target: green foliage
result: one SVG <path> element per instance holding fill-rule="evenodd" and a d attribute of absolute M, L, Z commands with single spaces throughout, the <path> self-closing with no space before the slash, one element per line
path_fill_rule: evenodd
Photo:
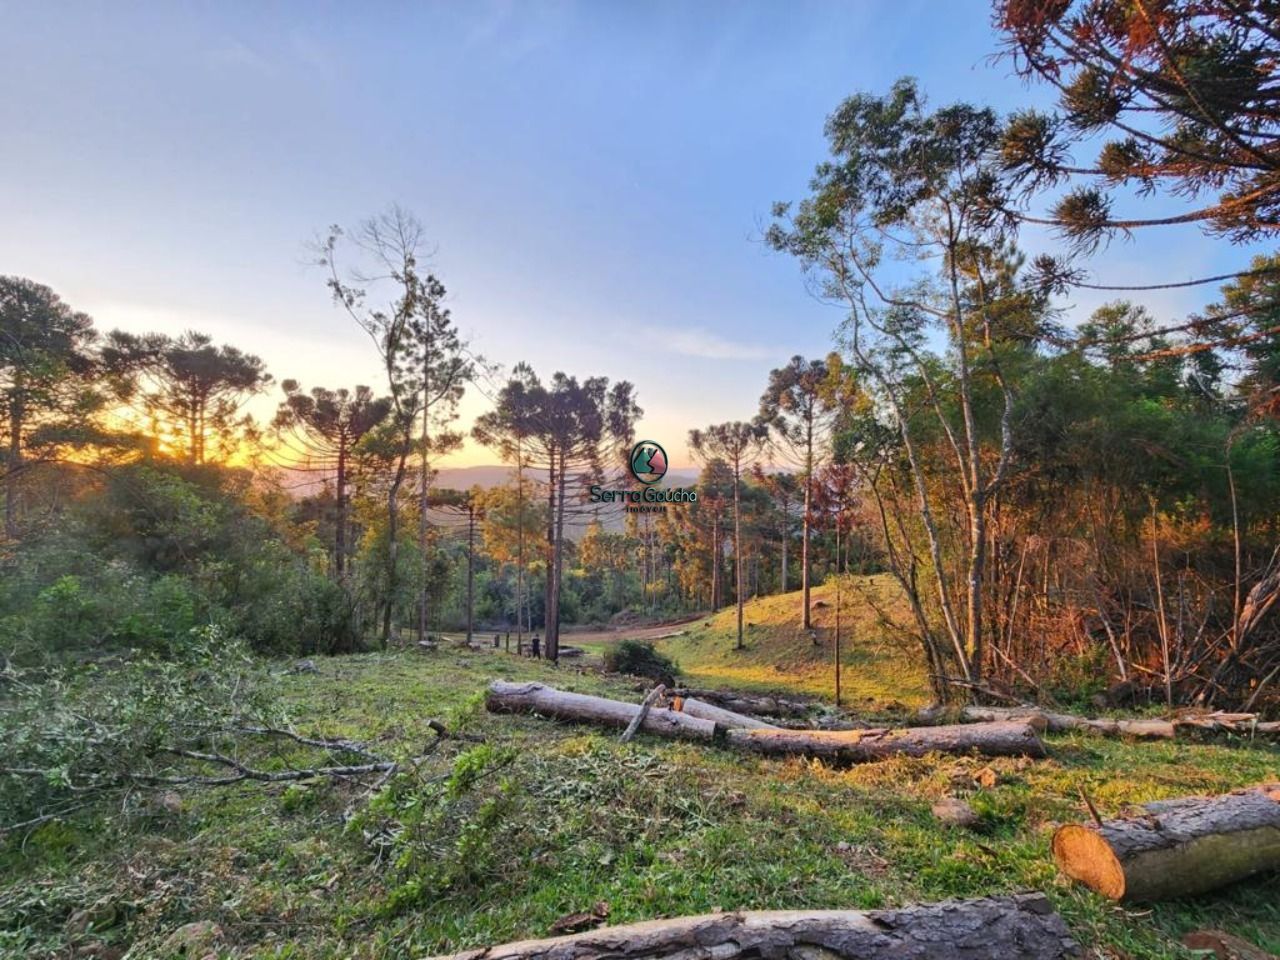
<path fill-rule="evenodd" d="M 180 656 L 144 654 L 122 661 L 48 667 L 39 672 L 13 672 L 7 676 L 0 722 L 0 807 L 5 825 L 77 803 L 85 794 L 128 789 L 138 776 L 161 774 L 173 761 L 165 748 L 185 732 L 227 724 L 247 713 L 270 717 L 277 711 L 259 683 L 260 672 L 246 648 L 213 626 L 190 631 L 181 646 Z M 57 587 L 60 597 L 72 592 L 64 579 Z"/>
<path fill-rule="evenodd" d="M 668 686 L 673 686 L 679 670 L 677 664 L 670 658 L 656 650 L 652 644 L 643 641 L 626 639 L 619 641 L 604 652 L 604 666 L 607 671 L 651 678 Z"/>
<path fill-rule="evenodd" d="M 155 655 L 180 657 L 193 630 L 216 624 L 228 635 L 243 638 L 256 651 L 276 654 L 349 652 L 358 645 L 351 602 L 343 590 L 283 543 L 268 523 L 248 509 L 241 481 L 224 471 L 205 468 L 188 475 L 152 466 L 121 469 L 104 487 L 86 491 L 58 528 L 28 542 L 0 563 L 0 648 L 21 663 L 136 649 Z"/>

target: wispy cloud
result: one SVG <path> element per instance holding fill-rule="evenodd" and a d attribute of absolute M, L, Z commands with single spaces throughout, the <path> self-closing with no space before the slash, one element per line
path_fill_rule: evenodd
<path fill-rule="evenodd" d="M 718 334 L 699 328 L 670 328 L 657 331 L 655 342 L 668 352 L 689 356 L 718 360 L 753 360 L 768 359 L 786 355 L 786 351 L 780 348 L 757 344 L 723 337 Z"/>

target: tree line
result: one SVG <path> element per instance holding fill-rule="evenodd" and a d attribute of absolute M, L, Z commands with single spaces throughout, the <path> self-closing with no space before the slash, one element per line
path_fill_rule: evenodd
<path fill-rule="evenodd" d="M 1256 4 L 1001 3 L 993 7 L 1006 64 L 1057 92 L 1055 109 L 1004 114 L 968 103 L 933 106 L 913 80 L 847 98 L 826 121 L 827 150 L 804 198 L 775 205 L 764 240 L 799 265 L 808 290 L 840 311 L 834 351 L 821 358 L 794 357 L 767 374 L 757 410 L 689 431 L 700 500 L 653 514 L 607 514 L 587 501 L 591 484 L 633 485 L 626 468 L 641 410 L 633 384 L 516 366 L 503 376 L 458 333 L 419 222 L 399 208 L 319 240 L 315 257 L 335 306 L 367 337 L 381 373 L 377 384 L 326 386 L 274 380 L 258 357 L 201 335 L 103 333 L 48 288 L 19 277 L 0 280 L 0 399 L 4 404 L 5 579 L 0 643 L 13 652 L 81 636 L 101 644 L 155 640 L 217 619 L 266 650 L 342 652 L 447 628 L 541 631 L 553 662 L 560 651 L 560 625 L 736 607 L 736 645 L 745 644 L 743 603 L 750 596 L 796 590 L 797 622 L 822 644 L 811 613 L 813 584 L 851 572 L 886 572 L 900 588 L 903 614 L 884 610 L 891 634 L 921 651 L 938 699 L 1081 696 L 1256 707 L 1280 690 L 1280 631 L 1269 613 L 1280 594 L 1277 524 L 1280 500 L 1278 257 L 1257 249 L 1276 233 L 1275 33 Z M 1199 228 L 1222 242 L 1253 245 L 1233 272 L 1129 288 L 1107 275 L 1099 250 L 1126 233 Z M 486 490 L 438 489 L 438 464 L 470 437 L 511 466 L 511 483 Z M 1185 317 L 1158 317 L 1146 296 L 1170 286 L 1204 291 L 1205 307 Z M 1068 295 L 1086 289 L 1117 295 L 1085 319 L 1066 312 Z M 472 389 L 491 402 L 467 433 L 458 424 L 458 403 Z M 248 399 L 278 388 L 278 413 L 263 424 L 244 415 Z M 1050 229 L 1054 250 L 1029 258 L 1020 246 L 1027 225 Z M 1159 201 L 1160 212 L 1116 211 Z"/>

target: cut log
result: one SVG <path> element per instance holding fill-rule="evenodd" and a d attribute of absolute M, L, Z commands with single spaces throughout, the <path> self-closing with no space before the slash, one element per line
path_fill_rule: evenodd
<path fill-rule="evenodd" d="M 1194 797 L 1148 803 L 1140 816 L 1108 820 L 1096 825 L 1065 825 L 1055 832 L 1052 843 L 1055 860 L 1062 872 L 1114 900 L 1153 901 L 1199 894 L 1280 866 L 1280 784 L 1272 784 L 1214 797 Z"/>
<path fill-rule="evenodd" d="M 988 707 L 968 706 L 962 709 L 961 718 L 968 722 L 989 722 L 1003 720 L 1021 720 L 1054 732 L 1065 732 L 1080 730 L 1113 736 L 1128 736 L 1145 739 L 1172 739 L 1176 734 L 1174 722 L 1158 719 L 1092 719 L 1045 710 L 1037 707 Z"/>
<path fill-rule="evenodd" d="M 687 960 L 731 960 L 766 957 L 772 960 L 810 960 L 821 957 L 860 960 L 1064 960 L 1081 955 L 1062 920 L 1041 893 L 865 911 L 840 910 L 732 912 L 650 921 L 541 940 L 528 940 L 463 952 L 434 960 L 652 960 L 677 957 Z"/>
<path fill-rule="evenodd" d="M 663 736 L 722 742 L 736 748 L 771 755 L 802 755 L 849 763 L 871 761 L 898 754 L 921 756 L 931 752 L 960 753 L 975 752 L 989 756 L 1017 755 L 1042 757 L 1046 752 L 1033 727 L 1021 722 L 1008 722 L 894 729 L 881 728 L 840 731 L 775 728 L 726 728 L 725 724 L 673 710 L 651 708 L 642 717 L 641 730 Z M 559 719 L 626 728 L 642 711 L 642 706 L 610 699 L 562 691 L 537 683 L 492 682 L 486 704 L 491 712 L 532 713 Z"/>
<path fill-rule="evenodd" d="M 1225 931 L 1211 929 L 1194 931 L 1183 936 L 1181 944 L 1207 958 L 1211 956 L 1216 960 L 1276 960 L 1275 955 Z"/>
<path fill-rule="evenodd" d="M 770 695 L 757 695 L 741 693 L 734 691 L 699 689 L 680 689 L 674 691 L 674 695 L 698 699 L 733 711 L 750 715 L 797 718 L 808 716 L 818 704 L 812 702 L 788 699 Z"/>
<path fill-rule="evenodd" d="M 1280 736 L 1280 722 L 1260 722 L 1255 714 L 1225 713 L 1189 714 L 1171 719 L 1149 718 L 1123 719 L 1089 718 L 1047 710 L 1033 705 L 1011 707 L 967 706 L 961 709 L 960 718 L 966 722 L 990 722 L 1002 720 L 1019 720 L 1030 723 L 1040 729 L 1055 732 L 1083 731 L 1106 736 L 1130 737 L 1140 739 L 1172 739 L 1181 731 L 1227 732 L 1247 736 Z M 922 719 L 926 720 L 940 715 L 940 711 L 931 709 L 921 712 Z"/>
<path fill-rule="evenodd" d="M 692 697 L 674 697 L 672 701 L 672 708 L 687 715 L 697 717 L 715 722 L 727 729 L 778 729 L 777 726 L 757 718 L 725 709 Z"/>
<path fill-rule="evenodd" d="M 490 686 L 486 706 L 491 712 L 532 713 L 563 720 L 594 723 L 625 729 L 642 710 L 639 705 L 593 696 L 562 691 L 536 682 L 522 683 L 495 681 Z M 716 737 L 717 728 L 714 722 L 666 709 L 648 709 L 640 729 L 657 735 L 710 741 Z"/>
<path fill-rule="evenodd" d="M 725 735 L 729 745 L 770 755 L 801 755 L 852 763 L 871 761 L 894 755 L 922 756 L 931 752 L 960 753 L 976 752 L 988 756 L 1046 756 L 1044 747 L 1032 726 L 1021 722 L 1005 722 L 893 729 L 884 728 L 843 731 L 808 730 L 729 730 Z"/>

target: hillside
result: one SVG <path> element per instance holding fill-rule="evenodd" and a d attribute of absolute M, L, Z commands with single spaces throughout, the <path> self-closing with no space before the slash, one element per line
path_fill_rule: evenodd
<path fill-rule="evenodd" d="M 429 654 L 414 650 L 319 659 L 313 672 L 295 672 L 284 662 L 261 680 L 304 734 L 353 737 L 397 758 L 429 754 L 361 805 L 354 786 L 318 778 L 295 784 L 186 785 L 95 806 L 13 836 L 0 851 L 0 956 L 173 957 L 175 938 L 202 934 L 187 956 L 400 959 L 548 933 L 559 918 L 603 904 L 612 923 L 734 908 L 857 908 L 1035 889 L 1045 890 L 1093 957 L 1162 960 L 1188 957 L 1175 940 L 1196 927 L 1224 926 L 1273 950 L 1280 948 L 1280 877 L 1240 885 L 1190 903 L 1170 902 L 1134 915 L 1062 879 L 1053 868 L 1047 843 L 1055 823 L 1083 819 L 1081 787 L 1106 815 L 1140 801 L 1228 789 L 1274 776 L 1280 752 L 1262 745 L 1140 744 L 1075 735 L 1051 737 L 1048 760 L 964 757 L 901 758 L 842 769 L 801 760 L 775 761 L 643 736 L 624 746 L 615 731 L 484 712 L 481 697 L 490 678 L 534 679 L 568 689 L 636 700 L 644 687 L 633 679 L 603 676 L 589 663 L 556 667 L 496 651 L 447 646 Z M 753 602 L 749 649 L 732 653 L 731 610 L 665 644 L 699 682 L 822 694 L 824 660 L 796 633 L 790 596 Z M 884 703 L 919 700 L 924 680 L 908 660 L 877 641 L 866 617 L 848 660 L 858 696 Z M 930 804 L 945 796 L 964 797 L 980 815 L 975 833 L 942 826 L 930 813 Z M 244 758 L 263 766 L 316 762 L 303 751 L 248 745 Z M 457 735 L 433 747 L 433 717 Z"/>
<path fill-rule="evenodd" d="M 656 646 L 676 660 L 688 684 L 696 686 L 723 686 L 754 690 L 791 690 L 831 700 L 834 696 L 833 659 L 837 595 L 833 584 L 816 587 L 811 594 L 813 634 L 801 627 L 801 591 L 749 600 L 744 606 L 745 649 L 736 649 L 736 608 L 729 607 L 708 618 L 687 625 L 678 636 L 660 641 Z M 842 701 L 845 706 L 868 713 L 895 707 L 924 705 L 930 697 L 918 650 L 907 640 L 893 636 L 876 610 L 900 614 L 901 597 L 890 576 L 846 577 L 841 592 Z"/>

